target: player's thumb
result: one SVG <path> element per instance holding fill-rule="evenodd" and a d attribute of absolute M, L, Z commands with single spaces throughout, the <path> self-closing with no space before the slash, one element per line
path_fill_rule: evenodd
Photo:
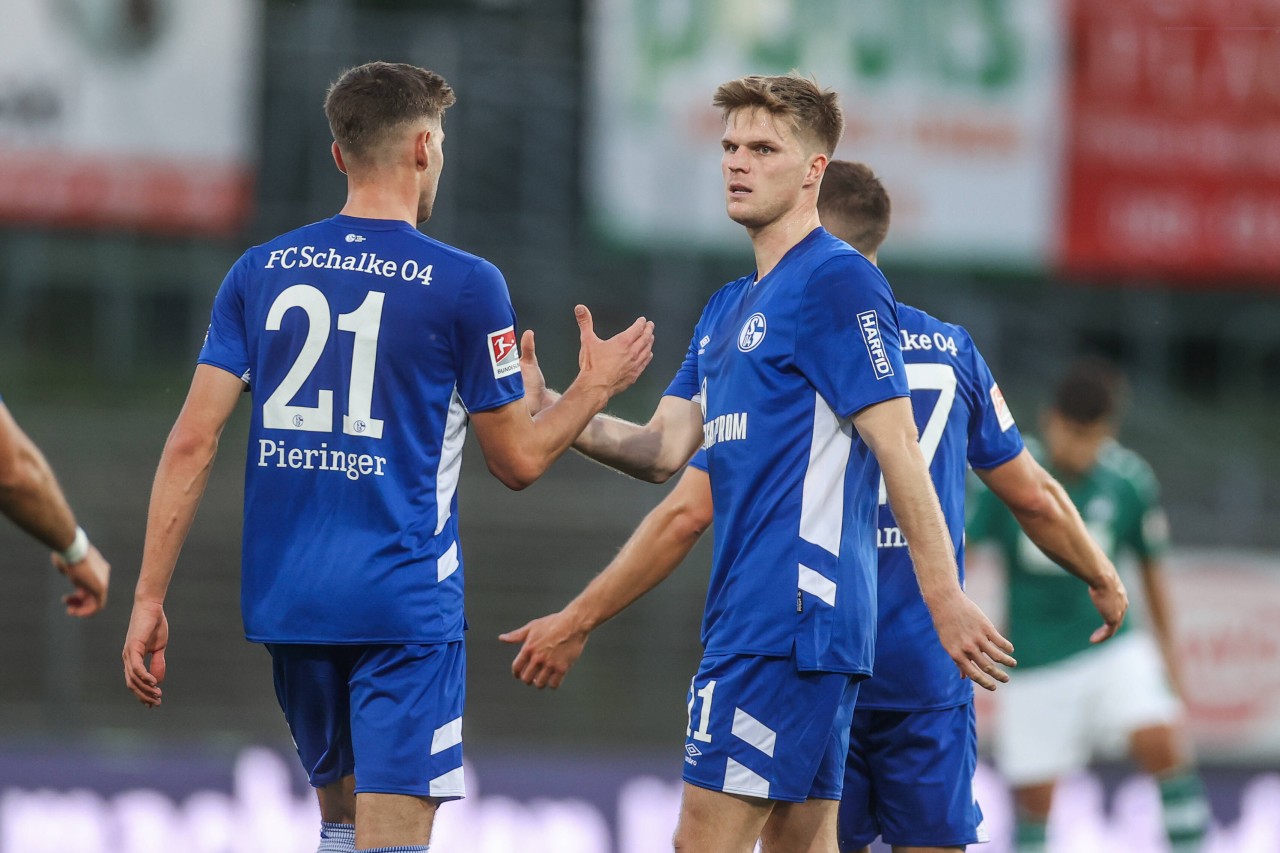
<path fill-rule="evenodd" d="M 155 679 L 157 684 L 163 682 L 166 674 L 167 667 L 165 659 L 165 651 L 162 649 L 153 652 L 149 668 L 151 673 Z"/>
<path fill-rule="evenodd" d="M 581 336 L 584 341 L 594 335 L 593 320 L 591 313 L 585 305 L 578 304 L 575 308 L 575 317 L 580 329 Z"/>
<path fill-rule="evenodd" d="M 521 360 L 530 364 L 537 364 L 537 360 L 535 348 L 535 336 L 532 329 L 526 329 L 523 334 L 521 340 Z"/>

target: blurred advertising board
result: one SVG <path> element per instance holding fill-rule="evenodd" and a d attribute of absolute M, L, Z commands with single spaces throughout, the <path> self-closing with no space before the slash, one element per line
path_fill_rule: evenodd
<path fill-rule="evenodd" d="M 260 10 L 252 0 L 230 0 L 201 4 L 162 0 L 7 0 L 0 35 L 0 220 L 29 225 L 123 228 L 166 233 L 216 234 L 230 232 L 245 220 L 251 205 L 252 120 Z"/>
<path fill-rule="evenodd" d="M 1192 733 L 1199 754 L 1210 759 L 1246 762 L 1266 761 L 1280 764 L 1280 554 L 1182 550 L 1171 557 L 1170 590 L 1176 620 L 1178 653 L 1181 657 Z"/>
<path fill-rule="evenodd" d="M 186 750 L 132 755 L 55 746 L 45 753 L 0 751 L 5 783 L 0 789 L 0 853 L 313 853 L 318 839 L 320 813 L 294 757 L 257 746 L 220 760 L 209 759 L 193 744 Z M 523 751 L 489 755 L 467 765 L 468 797 L 440 807 L 430 849 L 448 853 L 669 853 L 680 802 L 680 752 L 676 749 L 667 761 L 621 755 L 535 755 Z M 1065 778 L 1057 791 L 1050 826 L 1050 850 L 1098 853 L 1162 853 L 1168 849 L 1161 825 L 1159 793 L 1151 779 L 1114 771 Z M 1217 769 L 1204 774 L 1214 810 L 1214 826 L 1203 853 L 1271 853 L 1280 848 L 1280 773 Z M 992 840 L 985 853 L 1012 853 L 1012 807 L 1007 787 L 989 767 L 980 764 L 974 783 Z"/>
<path fill-rule="evenodd" d="M 1198 757 L 1209 762 L 1280 766 L 1280 554 L 1229 550 L 1174 549 L 1167 561 L 1167 584 L 1176 631 L 1175 640 L 1182 670 L 1188 724 Z M 999 624 L 1003 613 L 1003 582 L 999 566 L 984 547 L 966 555 L 966 584 L 969 592 Z M 977 691 L 980 714 L 980 739 L 989 743 L 992 719 L 999 713 L 999 696 Z M 1139 578 L 1127 567 L 1121 567 L 1129 590 L 1132 618 L 1145 623 Z"/>
<path fill-rule="evenodd" d="M 894 225 L 885 256 L 942 262 L 1026 267 L 1044 265 L 1054 246 L 1059 184 L 1062 46 L 1059 0 L 964 2 L 925 0 L 602 0 L 592 5 L 589 193 L 597 226 L 608 236 L 630 244 L 747 249 L 740 228 L 727 219 L 719 164 L 722 123 L 710 100 L 718 84 L 748 74 L 783 74 L 796 69 L 840 93 L 847 128 L 836 156 L 867 162 L 883 180 L 894 202 Z"/>
<path fill-rule="evenodd" d="M 1275 278 L 1280 268 L 1280 6 L 1269 0 L 1135 0 L 1121 4 L 1107 0 L 1070 0 L 1071 69 L 1069 73 L 1066 215 L 1063 261 L 1069 270 L 1085 274 L 1158 274 L 1164 277 Z"/>

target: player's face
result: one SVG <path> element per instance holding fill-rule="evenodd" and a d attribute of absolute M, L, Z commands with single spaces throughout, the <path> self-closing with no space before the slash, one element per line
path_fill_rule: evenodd
<path fill-rule="evenodd" d="M 420 223 L 428 220 L 432 213 L 444 161 L 443 148 L 444 134 L 442 123 L 438 120 L 428 124 L 429 135 L 426 142 L 427 168 L 421 176 L 417 216 Z"/>
<path fill-rule="evenodd" d="M 727 213 L 732 220 L 750 229 L 762 228 L 776 221 L 799 204 L 807 175 L 814 158 L 788 121 L 774 116 L 762 108 L 742 108 L 729 114 L 722 140 L 722 174 L 725 188 Z"/>
<path fill-rule="evenodd" d="M 1114 431 L 1112 423 L 1105 419 L 1092 423 L 1082 423 L 1068 419 L 1051 410 L 1046 413 L 1043 422 L 1043 431 L 1053 467 L 1063 474 L 1074 476 L 1084 475 L 1093 468 L 1106 441 L 1113 437 Z"/>

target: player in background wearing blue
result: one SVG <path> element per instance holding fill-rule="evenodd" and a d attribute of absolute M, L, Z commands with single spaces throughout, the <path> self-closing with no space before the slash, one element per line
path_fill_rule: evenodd
<path fill-rule="evenodd" d="M 878 836 L 900 853 L 955 850 L 987 840 L 972 783 L 978 760 L 972 685 L 955 678 L 914 580 L 900 527 L 881 497 L 878 543 L 879 570 L 878 635 L 874 676 L 863 685 L 853 722 L 839 826 L 840 851 L 863 851 Z M 943 507 L 963 579 L 966 473 L 970 466 L 1006 507 L 1031 541 L 1086 584 L 1103 626 L 1082 628 L 1081 641 L 1103 642 L 1121 626 L 1127 607 L 1126 591 L 1113 565 L 1093 539 L 1065 490 L 1027 451 L 997 383 L 966 330 L 899 303 L 900 335 L 921 446 Z M 824 179 L 819 207 L 824 225 L 873 259 L 889 228 L 891 202 L 871 170 L 859 164 L 833 163 Z M 1083 599 L 1075 586 L 1063 592 Z"/>
<path fill-rule="evenodd" d="M 586 307 L 576 307 L 581 337 L 578 378 L 557 404 L 532 417 L 523 399 L 513 311 L 505 282 L 493 264 L 422 235 L 415 226 L 430 216 L 443 163 L 443 112 L 456 100 L 450 86 L 435 73 L 407 65 L 371 63 L 344 72 L 325 99 L 335 163 L 347 176 L 348 198 L 339 214 L 248 250 L 229 272 L 214 302 L 212 321 L 185 404 L 165 446 L 151 495 L 143 562 L 123 656 L 126 684 L 147 707 L 161 705 L 169 629 L 162 605 L 184 539 L 192 522 L 225 424 L 246 387 L 252 392 L 243 531 L 242 606 L 247 639 L 266 644 L 272 658 L 276 692 L 310 782 L 317 789 L 322 819 L 320 851 L 425 851 L 438 803 L 463 796 L 462 721 L 464 692 L 463 573 L 459 549 L 456 490 L 467 423 L 472 424 L 490 470 L 508 487 L 520 489 L 537 479 L 616 393 L 633 383 L 651 358 L 652 325 L 643 319 L 607 342 L 596 338 Z"/>
<path fill-rule="evenodd" d="M 878 624 L 875 675 L 862 684 L 854 717 L 840 813 L 840 849 L 862 850 L 879 835 L 899 853 L 960 849 L 981 839 L 981 812 L 973 798 L 972 781 L 977 759 L 971 683 L 958 679 L 931 623 L 908 560 L 904 540 L 888 506 L 880 504 Z M 950 527 L 961 544 L 965 472 L 970 462 L 1016 513 L 1030 535 L 1088 583 L 1105 622 L 1093 640 L 1105 639 L 1125 615 L 1125 590 L 1059 486 L 1026 452 L 988 369 L 965 331 L 899 302 L 898 309 L 904 360 L 923 446 Z M 712 497 L 703 454 L 699 453 L 669 495 L 650 513 L 619 554 L 565 609 L 503 636 L 523 644 L 512 669 L 525 682 L 557 687 L 582 651 L 591 631 L 669 576 L 712 522 Z M 873 261 L 889 227 L 889 200 L 880 183 L 865 165 L 832 160 L 824 176 L 817 206 L 824 226 Z M 532 347 L 522 353 L 530 396 L 538 394 L 542 382 Z M 776 838 L 776 825 L 765 824 L 765 851 L 791 849 Z M 962 565 L 963 544 L 956 555 Z"/>
<path fill-rule="evenodd" d="M 799 75 L 742 78 L 720 86 L 713 100 L 724 116 L 722 168 L 727 212 L 751 236 L 757 270 L 714 293 L 696 328 L 684 363 L 646 426 L 597 417 L 574 446 L 589 456 L 635 476 L 660 482 L 679 470 L 701 444 L 705 446 L 718 535 L 702 631 L 704 657 L 688 693 L 683 801 L 674 846 L 704 853 L 751 851 L 767 820 L 783 850 L 832 851 L 850 723 L 860 681 L 871 673 L 875 625 L 875 533 L 880 473 L 909 542 L 924 596 L 960 672 L 988 687 L 1008 678 L 999 665 L 1012 665 L 1011 648 L 960 588 L 954 553 L 917 438 L 901 355 L 896 304 L 888 284 L 873 264 L 821 228 L 817 208 L 818 186 L 844 126 L 836 95 Z M 661 544 L 666 533 L 645 522 L 627 547 L 645 553 Z M 544 673 L 524 671 L 517 660 L 516 675 L 543 686 Z"/>
<path fill-rule="evenodd" d="M 70 580 L 76 589 L 62 598 L 68 615 L 86 617 L 95 614 L 106 605 L 111 568 L 78 524 L 49 464 L 37 446 L 20 427 L 4 403 L 0 400 L 0 512 L 37 540 L 52 550 L 51 560 L 55 568 Z"/>

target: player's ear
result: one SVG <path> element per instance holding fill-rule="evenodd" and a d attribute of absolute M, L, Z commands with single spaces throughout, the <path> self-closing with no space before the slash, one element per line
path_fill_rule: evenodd
<path fill-rule="evenodd" d="M 811 156 L 804 184 L 807 187 L 819 183 L 829 162 L 829 157 L 825 154 L 821 153 L 817 153 Z"/>
<path fill-rule="evenodd" d="M 429 129 L 418 131 L 414 138 L 414 144 L 415 162 L 417 167 L 420 171 L 424 171 L 428 168 L 430 160 L 430 155 L 431 135 L 433 131 Z"/>
<path fill-rule="evenodd" d="M 335 163 L 339 171 L 346 175 L 347 171 L 343 156 L 337 142 L 333 141 L 331 148 L 331 152 Z"/>

